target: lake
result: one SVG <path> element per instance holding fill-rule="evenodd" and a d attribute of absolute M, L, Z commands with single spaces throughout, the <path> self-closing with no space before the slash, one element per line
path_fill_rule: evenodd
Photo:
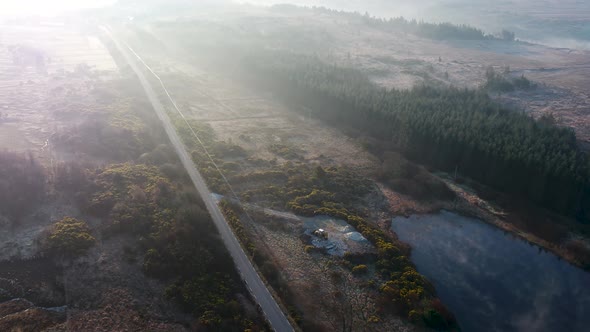
<path fill-rule="evenodd" d="M 392 227 L 402 241 L 412 245 L 412 259 L 420 273 L 424 275 L 435 285 L 438 295 L 455 315 L 463 331 L 527 331 L 590 331 L 590 274 L 565 262 L 554 255 L 479 220 L 465 217 L 446 211 L 435 214 L 393 218 Z"/>

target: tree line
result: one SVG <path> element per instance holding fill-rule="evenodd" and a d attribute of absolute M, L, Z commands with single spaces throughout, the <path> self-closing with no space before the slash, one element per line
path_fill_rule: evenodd
<path fill-rule="evenodd" d="M 443 87 L 418 86 L 409 90 L 384 89 L 374 84 L 360 71 L 324 63 L 315 57 L 290 54 L 268 54 L 245 58 L 244 63 L 256 79 L 287 101 L 305 106 L 318 117 L 336 124 L 354 128 L 390 144 L 408 158 L 442 170 L 459 172 L 499 190 L 520 196 L 564 214 L 578 216 L 582 221 L 590 218 L 590 169 L 588 157 L 579 149 L 573 129 L 558 127 L 546 121 L 537 121 L 520 112 L 504 108 L 491 100 L 485 91 Z"/>
<path fill-rule="evenodd" d="M 372 16 L 367 13 L 363 14 L 356 12 L 351 12 L 343 11 L 321 7 L 316 7 L 308 8 L 285 4 L 272 6 L 272 10 L 293 13 L 309 11 L 313 11 L 321 13 L 345 17 L 352 20 L 360 21 L 370 27 L 386 31 L 399 31 L 434 40 L 496 40 L 500 39 L 514 42 L 515 38 L 514 32 L 503 30 L 498 37 L 490 34 L 486 34 L 483 30 L 464 24 L 453 24 L 448 22 L 432 23 L 414 19 L 410 20 L 403 17 L 387 18 L 381 18 Z"/>
<path fill-rule="evenodd" d="M 0 224 L 2 224 L 2 219 L 6 217 L 10 225 L 17 225 L 30 211 L 44 200 L 47 196 L 46 179 L 45 173 L 41 164 L 34 158 L 32 154 L 28 154 L 5 151 L 0 151 Z"/>
<path fill-rule="evenodd" d="M 497 72 L 494 68 L 490 66 L 486 71 L 486 81 L 483 88 L 493 92 L 511 92 L 517 90 L 531 90 L 537 88 L 537 84 L 533 83 L 527 78 L 523 74 L 519 77 L 510 77 L 510 70 L 507 66 L 502 73 Z"/>

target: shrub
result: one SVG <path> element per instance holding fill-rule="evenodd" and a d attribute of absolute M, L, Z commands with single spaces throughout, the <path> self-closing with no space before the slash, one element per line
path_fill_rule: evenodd
<path fill-rule="evenodd" d="M 439 199 L 446 200 L 451 200 L 455 198 L 454 192 L 442 181 L 430 173 L 422 167 L 410 162 L 398 153 L 391 152 L 384 155 L 384 160 L 381 168 L 378 173 L 378 178 L 400 193 L 406 194 L 420 200 L 435 200 Z"/>
<path fill-rule="evenodd" d="M 45 247 L 48 252 L 62 256 L 74 257 L 84 255 L 87 250 L 95 244 L 95 239 L 90 233 L 88 226 L 85 222 L 69 217 L 65 217 L 53 225 L 45 242 Z"/>
<path fill-rule="evenodd" d="M 306 245 L 304 250 L 305 250 L 306 253 L 312 253 L 316 251 L 316 247 L 312 245 Z"/>
<path fill-rule="evenodd" d="M 272 143 L 268 148 L 270 152 L 275 154 L 285 159 L 291 160 L 296 159 L 302 159 L 301 155 L 302 151 L 299 149 L 293 146 L 279 143 Z"/>
<path fill-rule="evenodd" d="M 484 85 L 484 88 L 489 90 L 499 92 L 510 92 L 516 90 L 530 90 L 538 87 L 522 74 L 520 77 L 514 78 L 510 77 L 509 74 L 510 72 L 508 68 L 505 69 L 504 73 L 496 73 L 492 67 L 489 67 L 486 72 L 486 77 L 487 81 Z"/>
<path fill-rule="evenodd" d="M 424 321 L 428 327 L 438 330 L 444 330 L 448 329 L 449 326 L 447 322 L 441 314 L 437 311 L 433 309 L 427 309 L 424 314 Z"/>
<path fill-rule="evenodd" d="M 361 264 L 361 265 L 354 266 L 352 269 L 352 273 L 357 276 L 366 274 L 368 271 L 368 269 L 366 265 Z"/>

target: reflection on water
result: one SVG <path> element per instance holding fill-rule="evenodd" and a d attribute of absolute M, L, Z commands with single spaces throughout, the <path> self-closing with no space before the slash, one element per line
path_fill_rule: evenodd
<path fill-rule="evenodd" d="M 590 274 L 573 266 L 557 257 L 478 220 L 444 211 L 435 215 L 393 218 L 392 227 L 401 240 L 412 245 L 412 259 L 419 271 L 433 282 L 441 299 L 455 314 L 463 331 L 569 331 L 590 331 Z"/>

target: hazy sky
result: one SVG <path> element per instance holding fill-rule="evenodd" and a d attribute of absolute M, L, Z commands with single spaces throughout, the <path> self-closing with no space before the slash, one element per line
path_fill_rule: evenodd
<path fill-rule="evenodd" d="M 96 7 L 103 5 L 108 5 L 117 1 L 115 0 L 0 0 L 0 15 L 6 16 L 11 15 L 54 15 L 64 11 Z"/>
<path fill-rule="evenodd" d="M 383 12 L 383 0 L 274 0 L 234 0 L 234 2 L 245 2 L 258 4 L 293 3 L 303 5 L 314 5 L 323 6 L 354 11 L 362 11 L 366 10 L 375 11 L 384 16 L 401 15 L 414 16 L 410 14 L 418 14 L 421 8 L 430 4 L 433 0 L 416 0 L 411 2 L 395 0 L 388 1 L 387 13 Z M 114 3 L 118 0 L 0 0 L 0 15 L 53 15 L 68 10 L 73 10 L 92 7 L 97 7 Z M 186 0 L 197 4 L 203 0 Z M 141 5 L 141 0 L 136 2 Z"/>

